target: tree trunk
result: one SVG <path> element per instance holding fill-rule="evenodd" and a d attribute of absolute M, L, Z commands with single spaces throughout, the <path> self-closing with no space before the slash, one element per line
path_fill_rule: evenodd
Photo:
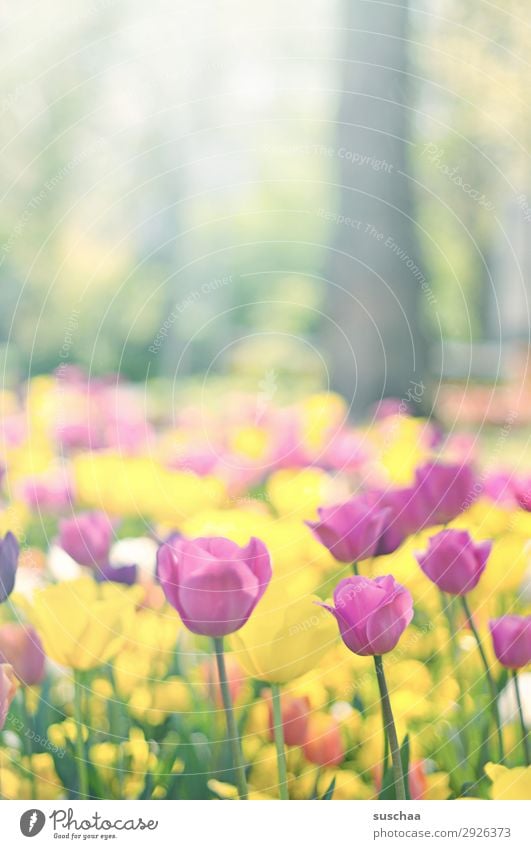
<path fill-rule="evenodd" d="M 425 353 L 419 326 L 419 305 L 424 294 L 429 305 L 432 295 L 421 265 L 414 216 L 409 164 L 411 109 L 410 80 L 407 74 L 408 24 L 407 0 L 390 5 L 370 0 L 344 0 L 344 52 L 342 58 L 343 82 L 336 143 L 340 191 L 337 210 L 326 210 L 322 212 L 330 223 L 332 244 L 328 257 L 326 275 L 330 287 L 329 312 L 334 322 L 327 331 L 332 385 L 344 393 L 358 412 L 384 396 L 407 398 L 413 382 L 420 383 L 425 375 Z"/>

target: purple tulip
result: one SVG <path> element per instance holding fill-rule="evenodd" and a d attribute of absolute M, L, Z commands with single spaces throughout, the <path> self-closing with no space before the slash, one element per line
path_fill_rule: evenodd
<path fill-rule="evenodd" d="M 363 656 L 384 654 L 394 650 L 402 634 L 413 618 L 413 605 L 412 598 L 408 590 L 396 582 L 392 575 L 387 575 L 373 580 L 360 576 L 355 576 L 341 580 L 334 590 L 334 607 L 325 604 L 321 605 L 331 612 L 337 620 L 341 636 L 346 646 L 354 653 Z"/>
<path fill-rule="evenodd" d="M 376 555 L 380 556 L 390 554 L 397 550 L 410 535 L 417 532 L 421 528 L 424 517 L 423 507 L 418 497 L 417 490 L 413 487 L 393 489 L 368 493 L 365 497 L 374 503 L 379 508 L 387 511 L 384 527 L 377 548 Z"/>
<path fill-rule="evenodd" d="M 79 564 L 85 566 L 104 566 L 107 562 L 113 536 L 113 527 L 107 515 L 101 512 L 88 512 L 77 515 L 70 519 L 64 519 L 59 524 L 59 545 Z"/>
<path fill-rule="evenodd" d="M 428 550 L 423 554 L 417 554 L 417 559 L 422 570 L 430 580 L 434 582 L 441 590 L 453 595 L 465 595 L 476 587 L 485 568 L 492 548 L 492 541 L 485 541 L 475 544 L 467 531 L 450 529 L 442 531 L 430 539 Z"/>
<path fill-rule="evenodd" d="M 466 464 L 448 464 L 432 461 L 419 468 L 416 473 L 415 487 L 422 502 L 426 513 L 424 527 L 431 525 L 446 524 L 454 519 L 472 504 L 478 493 L 474 474 L 470 465 Z"/>
<path fill-rule="evenodd" d="M 531 616 L 506 615 L 489 622 L 489 627 L 491 634 L 495 654 L 500 663 L 504 666 L 511 669 L 518 669 L 531 663 Z"/>
<path fill-rule="evenodd" d="M 118 565 L 105 564 L 99 568 L 95 576 L 97 581 L 102 583 L 107 582 L 121 583 L 129 586 L 136 583 L 138 574 L 138 569 L 136 564 Z"/>
<path fill-rule="evenodd" d="M 388 511 L 369 504 L 362 498 L 355 497 L 343 504 L 318 509 L 319 520 L 315 522 L 306 522 L 315 536 L 331 553 L 339 562 L 350 563 L 360 561 L 371 557 L 375 555 L 382 532 Z"/>
<path fill-rule="evenodd" d="M 19 554 L 19 545 L 17 540 L 13 533 L 8 532 L 3 539 L 0 539 L 0 603 L 4 602 L 12 592 L 14 587 Z"/>
<path fill-rule="evenodd" d="M 186 627 L 194 633 L 214 637 L 222 637 L 239 629 L 245 624 L 267 587 L 271 577 L 271 568 L 269 554 L 263 542 L 253 537 L 243 549 L 227 538 L 212 537 L 192 540 L 178 539 L 170 544 L 163 544 L 159 549 L 157 559 L 157 572 L 162 587 L 168 601 L 177 611 Z"/>

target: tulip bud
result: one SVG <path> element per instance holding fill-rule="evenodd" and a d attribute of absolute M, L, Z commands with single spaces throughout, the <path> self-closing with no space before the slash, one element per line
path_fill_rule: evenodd
<path fill-rule="evenodd" d="M 7 663 L 12 666 L 17 677 L 24 685 L 33 686 L 41 683 L 45 673 L 45 657 L 41 642 L 36 632 L 32 627 L 13 623 L 8 623 L 0 627 L 0 663 Z"/>
<path fill-rule="evenodd" d="M 304 755 L 309 762 L 321 767 L 338 765 L 345 759 L 345 752 L 339 724 L 330 716 L 321 713 L 312 715 L 308 724 L 307 735 L 303 747 Z"/>
<path fill-rule="evenodd" d="M 19 554 L 19 545 L 15 536 L 9 531 L 4 538 L 0 540 L 0 603 L 6 601 L 13 590 L 14 586 Z"/>
<path fill-rule="evenodd" d="M 293 697 L 286 694 L 281 695 L 281 711 L 284 739 L 285 744 L 291 746 L 302 746 L 307 739 L 310 710 L 310 703 L 308 697 Z M 274 731 L 272 701 L 271 693 L 267 690 L 264 694 L 268 705 L 269 723 L 269 732 L 271 741 L 274 741 Z"/>
<path fill-rule="evenodd" d="M 340 562 L 348 563 L 360 561 L 374 556 L 384 527 L 387 511 L 367 504 L 363 498 L 353 498 L 345 503 L 318 509 L 319 520 L 315 522 L 307 522 L 314 535 L 331 553 Z"/>
<path fill-rule="evenodd" d="M 504 666 L 511 669 L 521 668 L 531 663 L 531 616 L 506 615 L 489 622 L 494 651 L 499 662 Z"/>
<path fill-rule="evenodd" d="M 444 530 L 430 539 L 428 550 L 423 554 L 417 554 L 417 560 L 423 572 L 442 590 L 453 595 L 465 595 L 476 587 L 486 566 L 493 544 L 489 541 L 474 543 L 468 532 L 459 530 Z"/>
<path fill-rule="evenodd" d="M 241 548 L 229 539 L 213 537 L 193 540 L 179 539 L 172 543 L 162 545 L 158 553 L 157 574 L 167 599 L 177 611 L 186 627 L 194 633 L 214 637 L 221 637 L 236 631 L 245 624 L 267 588 L 271 575 L 270 557 L 264 543 L 253 537 L 245 548 Z"/>
<path fill-rule="evenodd" d="M 384 654 L 394 650 L 403 632 L 413 618 L 413 605 L 411 596 L 408 590 L 394 580 L 393 576 L 389 575 L 372 580 L 358 575 L 340 581 L 334 592 L 334 607 L 324 604 L 320 604 L 335 616 L 344 643 L 354 653 L 363 656 Z"/>
<path fill-rule="evenodd" d="M 59 524 L 59 545 L 79 564 L 85 566 L 102 566 L 107 562 L 113 535 L 112 525 L 106 514 L 99 512 L 88 512 L 75 516 L 70 519 L 64 519 Z"/>
<path fill-rule="evenodd" d="M 0 664 L 0 731 L 4 726 L 10 706 L 17 690 L 18 684 L 12 667 L 8 664 Z"/>

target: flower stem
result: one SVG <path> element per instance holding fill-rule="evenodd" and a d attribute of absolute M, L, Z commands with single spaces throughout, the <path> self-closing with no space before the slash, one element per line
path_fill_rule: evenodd
<path fill-rule="evenodd" d="M 25 727 L 23 732 L 24 736 L 24 747 L 28 762 L 28 771 L 30 780 L 31 794 L 31 799 L 38 800 L 36 778 L 33 768 L 32 749 L 31 739 L 29 733 L 32 723 L 28 704 L 27 693 L 27 688 L 23 686 L 21 696 L 22 714 Z"/>
<path fill-rule="evenodd" d="M 353 561 L 351 565 L 352 572 L 355 576 L 359 576 L 360 573 L 359 572 L 358 562 L 357 561 Z"/>
<path fill-rule="evenodd" d="M 231 747 L 233 763 L 236 775 L 236 780 L 240 799 L 248 799 L 248 794 L 247 785 L 240 742 L 237 729 L 229 686 L 226 671 L 224 653 L 223 637 L 214 637 L 213 640 L 221 692 L 226 718 L 228 739 Z"/>
<path fill-rule="evenodd" d="M 391 753 L 395 793 L 397 800 L 406 800 L 405 784 L 398 741 L 388 690 L 385 678 L 382 656 L 375 654 L 374 659 L 377 678 L 381 697 L 382 713 L 384 724 L 384 732 L 387 733 Z"/>
<path fill-rule="evenodd" d="M 274 735 L 277 757 L 277 761 L 279 784 L 279 795 L 281 800 L 289 800 L 287 778 L 287 773 L 286 756 L 284 743 L 283 724 L 282 719 L 280 689 L 278 684 L 274 683 L 271 685 L 272 699 L 273 725 Z"/>
<path fill-rule="evenodd" d="M 489 663 L 483 647 L 482 642 L 476 627 L 467 601 L 466 596 L 461 596 L 462 605 L 470 627 L 475 638 L 485 671 L 486 677 L 490 691 L 492 711 L 495 722 L 498 738 L 500 763 L 503 764 L 505 760 L 503 738 L 498 707 L 498 697 L 496 685 L 490 671 Z"/>
<path fill-rule="evenodd" d="M 514 682 L 518 711 L 522 734 L 522 740 L 526 767 L 531 765 L 531 759 L 529 743 L 527 729 L 524 717 L 521 698 L 518 676 L 516 668 L 512 672 Z"/>
<path fill-rule="evenodd" d="M 454 601 L 453 597 L 447 595 L 442 591 L 440 591 L 441 604 L 443 612 L 447 620 L 450 636 L 450 647 L 451 663 L 459 689 L 458 700 L 459 705 L 463 710 L 465 703 L 465 688 L 461 672 L 459 656 L 459 651 L 456 638 L 456 627 Z"/>
<path fill-rule="evenodd" d="M 85 754 L 85 748 L 83 736 L 82 705 L 82 695 L 83 683 L 82 674 L 79 670 L 74 670 L 74 713 L 76 725 L 76 754 L 78 774 L 78 789 L 80 798 L 88 798 L 88 781 L 87 764 Z"/>

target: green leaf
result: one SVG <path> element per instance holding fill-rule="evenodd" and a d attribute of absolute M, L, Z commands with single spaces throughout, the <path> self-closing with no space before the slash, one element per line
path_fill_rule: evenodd
<path fill-rule="evenodd" d="M 321 800 L 330 800 L 332 799 L 335 788 L 336 782 L 336 777 L 334 776 L 329 786 L 322 797 L 321 796 Z"/>

